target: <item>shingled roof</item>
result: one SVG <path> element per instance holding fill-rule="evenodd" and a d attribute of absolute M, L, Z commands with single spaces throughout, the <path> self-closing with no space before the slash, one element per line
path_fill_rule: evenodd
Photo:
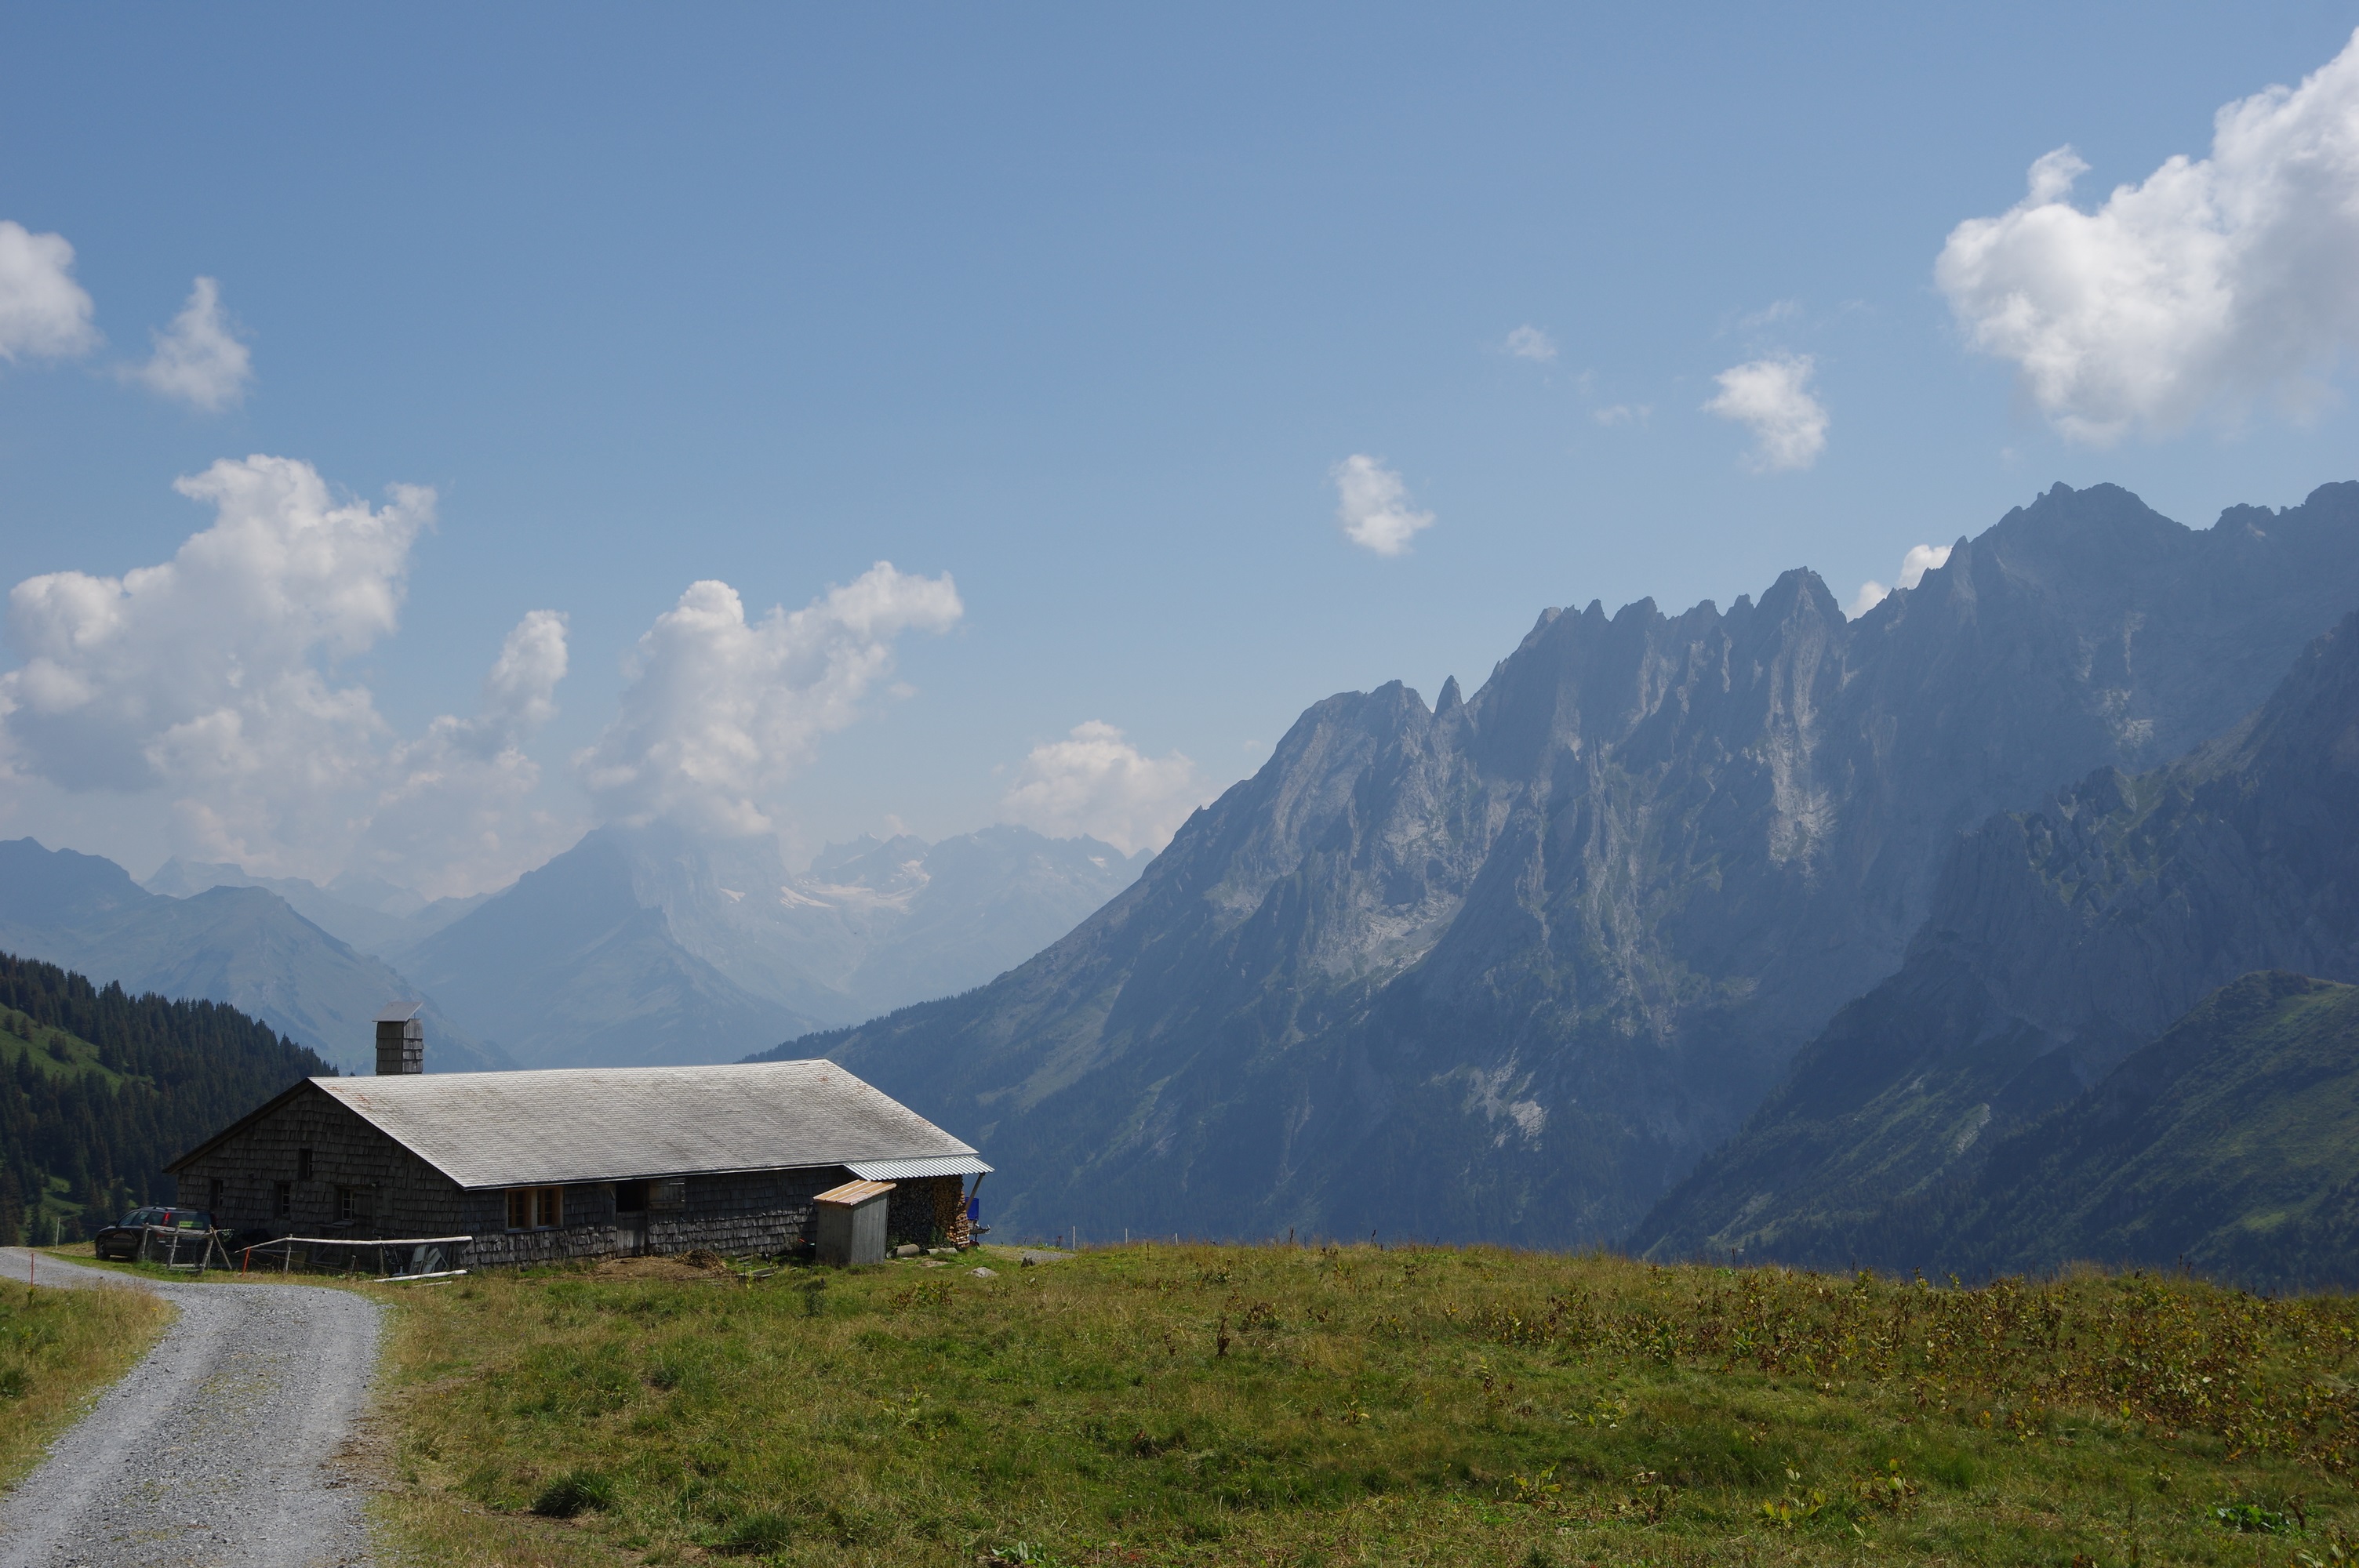
<path fill-rule="evenodd" d="M 466 1188 L 490 1188 L 921 1160 L 986 1171 L 973 1149 L 831 1061 L 816 1060 L 754 1064 L 312 1078 L 289 1092 L 322 1091 Z M 172 1163 L 175 1169 L 241 1130 L 251 1116 Z"/>

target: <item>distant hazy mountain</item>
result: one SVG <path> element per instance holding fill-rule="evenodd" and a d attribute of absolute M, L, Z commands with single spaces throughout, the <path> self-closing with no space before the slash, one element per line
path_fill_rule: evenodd
<path fill-rule="evenodd" d="M 773 839 L 712 840 L 662 827 L 602 829 L 404 954 L 404 969 L 462 1020 L 532 1066 L 725 1061 L 818 1028 L 860 1020 L 922 998 L 960 992 L 987 980 L 1054 940 L 1131 882 L 1147 856 L 1126 857 L 1094 839 L 1051 840 L 1025 829 L 999 827 L 931 845 L 909 837 L 832 849 L 802 874 L 788 872 Z"/>
<path fill-rule="evenodd" d="M 1195 816 L 1131 890 L 1040 956 L 982 990 L 790 1047 L 829 1054 L 990 1151 L 1001 1217 L 1017 1227 L 1435 1235 L 1556 1245 L 1618 1238 L 1762 1100 L 1798 1048 L 1900 964 L 1958 834 L 2103 766 L 2146 770 L 2229 726 L 2263 698 L 2302 647 L 2359 601 L 2359 485 L 2338 484 L 2284 512 L 2238 507 L 2195 533 L 2113 487 L 2050 491 L 1852 623 L 1812 573 L 1788 572 L 1761 599 L 1665 618 L 1652 604 L 1549 612 L 1470 700 L 1450 682 L 1433 708 L 1397 684 L 1309 708 L 1258 774 Z"/>
<path fill-rule="evenodd" d="M 1919 1201 L 1948 1206 L 1947 1188 L 1973 1180 L 2002 1139 L 2074 1098 L 2216 988 L 2248 971 L 2276 968 L 2359 981 L 2359 615 L 2307 649 L 2267 704 L 2221 741 L 2141 777 L 2105 769 L 2036 810 L 1997 816 L 1959 845 L 1903 969 L 1839 1014 L 1741 1134 L 1667 1198 L 1633 1239 L 1659 1257 L 1726 1252 L 1814 1262 L 1918 1264 L 1956 1244 L 1945 1227 L 1925 1234 Z"/>
<path fill-rule="evenodd" d="M 177 858 L 168 860 L 142 885 L 150 892 L 184 899 L 217 887 L 258 887 L 275 892 L 299 914 L 359 951 L 390 959 L 482 903 L 488 895 L 428 901 L 416 892 L 375 878 L 339 875 L 325 889 L 305 879 L 254 877 L 234 864 L 185 861 Z"/>
<path fill-rule="evenodd" d="M 401 975 L 322 930 L 266 889 L 216 887 L 185 899 L 149 893 L 113 861 L 20 839 L 0 843 L 0 951 L 57 964 L 133 992 L 225 1002 L 261 1021 L 347 1072 L 374 1070 L 374 1016 L 389 1002 L 420 996 Z M 429 1070 L 470 1070 L 511 1065 L 455 1025 L 429 1002 L 427 1017 Z"/>

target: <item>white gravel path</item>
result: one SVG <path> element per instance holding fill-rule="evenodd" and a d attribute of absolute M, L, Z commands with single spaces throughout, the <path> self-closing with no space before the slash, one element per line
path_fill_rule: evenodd
<path fill-rule="evenodd" d="M 175 1305 L 178 1316 L 151 1353 L 53 1445 L 49 1458 L 0 1502 L 0 1568 L 304 1568 L 372 1563 L 353 1448 L 377 1358 L 378 1307 L 350 1292 L 317 1286 L 251 1283 L 156 1283 L 56 1262 L 45 1255 L 37 1265 L 41 1285 L 141 1284 Z M 25 1281 L 28 1258 L 22 1249 L 0 1249 L 0 1279 Z"/>

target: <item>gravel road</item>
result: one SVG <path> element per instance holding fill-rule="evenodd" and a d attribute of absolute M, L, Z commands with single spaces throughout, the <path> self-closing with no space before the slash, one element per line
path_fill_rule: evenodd
<path fill-rule="evenodd" d="M 153 1351 L 56 1444 L 44 1463 L 0 1502 L 0 1568 L 305 1568 L 371 1563 L 354 1445 L 375 1363 L 379 1309 L 353 1292 L 316 1286 L 228 1283 L 147 1284 L 175 1305 L 179 1314 Z M 125 1284 L 126 1278 L 41 1258 L 37 1275 L 42 1285 Z M 0 1249 L 0 1278 L 24 1281 L 28 1260 L 21 1249 Z"/>

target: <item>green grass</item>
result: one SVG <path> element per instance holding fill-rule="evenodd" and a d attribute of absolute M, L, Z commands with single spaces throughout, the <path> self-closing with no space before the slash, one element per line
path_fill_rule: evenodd
<path fill-rule="evenodd" d="M 223 1270 L 216 1263 L 211 1270 L 175 1269 L 159 1262 L 96 1258 L 92 1242 L 82 1241 L 35 1249 L 42 1259 L 55 1258 L 76 1266 L 133 1278 L 172 1283 L 215 1282 L 237 1279 L 236 1269 Z M 294 1275 L 293 1282 L 309 1283 L 342 1282 L 324 1275 Z M 275 1269 L 255 1274 L 266 1282 L 276 1282 L 279 1276 Z"/>
<path fill-rule="evenodd" d="M 19 1061 L 29 1058 L 36 1069 L 53 1078 L 93 1074 L 111 1089 L 131 1079 L 103 1064 L 98 1047 L 65 1031 L 40 1023 L 23 1013 L 0 1010 L 0 1066 L 13 1074 Z"/>
<path fill-rule="evenodd" d="M 170 1308 L 158 1298 L 143 1291 L 112 1288 L 64 1290 L 0 1283 L 0 1484 L 13 1484 L 38 1461 L 48 1441 L 80 1414 L 87 1400 L 123 1376 L 150 1347 L 170 1319 Z"/>
<path fill-rule="evenodd" d="M 2129 1563 L 2329 1561 L 2359 1517 L 2350 1481 L 2359 1439 L 2359 1306 L 2337 1297 L 2271 1303 L 2177 1279 L 2088 1277 L 1980 1290 L 1467 1249 L 1126 1248 L 1031 1270 L 991 1254 L 997 1280 L 903 1263 L 846 1272 L 792 1269 L 751 1285 L 733 1276 L 633 1278 L 624 1267 L 489 1274 L 401 1296 L 389 1371 L 398 1483 L 387 1517 L 423 1563 L 684 1562 L 707 1553 L 792 1563 L 1510 1563 L 1903 1561 Z"/>

